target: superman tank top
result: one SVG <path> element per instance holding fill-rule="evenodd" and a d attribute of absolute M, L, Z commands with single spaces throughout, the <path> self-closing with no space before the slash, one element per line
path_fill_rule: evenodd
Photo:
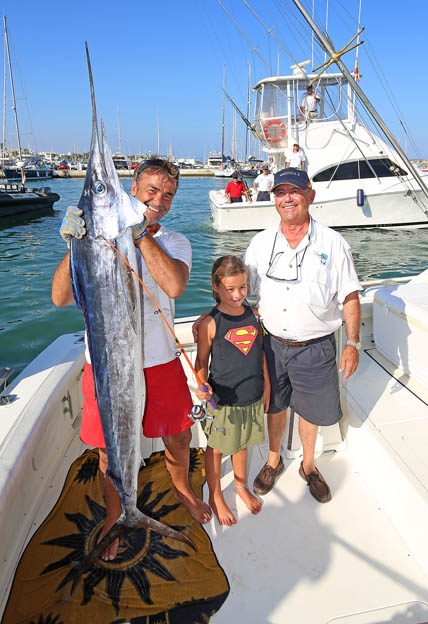
<path fill-rule="evenodd" d="M 262 351 L 260 334 L 261 330 L 260 324 L 252 310 L 245 305 L 245 312 L 237 317 L 220 312 L 216 306 L 209 313 L 216 323 L 216 334 L 212 343 L 209 378 L 208 380 L 213 389 L 213 397 L 218 405 L 241 406 L 247 406 L 261 399 L 263 392 Z"/>

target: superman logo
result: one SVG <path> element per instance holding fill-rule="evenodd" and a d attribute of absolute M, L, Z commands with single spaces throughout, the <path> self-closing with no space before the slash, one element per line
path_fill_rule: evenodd
<path fill-rule="evenodd" d="M 225 338 L 228 341 L 236 347 L 245 355 L 247 355 L 252 347 L 258 334 L 258 330 L 253 326 L 245 326 L 247 327 L 237 328 L 230 330 L 226 333 Z"/>

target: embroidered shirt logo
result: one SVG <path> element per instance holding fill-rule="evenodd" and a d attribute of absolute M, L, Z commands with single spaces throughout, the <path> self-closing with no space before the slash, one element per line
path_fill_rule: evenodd
<path fill-rule="evenodd" d="M 230 330 L 226 333 L 225 338 L 228 341 L 240 350 L 244 355 L 248 354 L 252 347 L 258 334 L 258 330 L 253 326 L 245 326 L 247 327 L 237 328 Z"/>

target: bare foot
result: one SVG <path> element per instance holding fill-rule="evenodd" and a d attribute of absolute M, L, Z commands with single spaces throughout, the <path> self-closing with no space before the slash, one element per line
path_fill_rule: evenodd
<path fill-rule="evenodd" d="M 258 514 L 261 510 L 263 502 L 251 493 L 247 487 L 240 487 L 236 488 L 236 492 L 243 501 L 252 514 Z"/>
<path fill-rule="evenodd" d="M 237 521 L 234 515 L 227 505 L 225 501 L 221 492 L 218 494 L 210 495 L 209 499 L 210 505 L 214 512 L 220 525 L 230 526 L 237 523 Z"/>
<path fill-rule="evenodd" d="M 101 559 L 105 561 L 111 561 L 115 559 L 117 555 L 119 544 L 119 538 L 116 538 L 106 549 L 102 555 L 101 554 Z M 103 528 L 97 541 L 98 544 L 107 533 L 115 524 L 119 516 L 116 519 L 107 517 Z"/>
<path fill-rule="evenodd" d="M 194 519 L 198 522 L 202 524 L 208 523 L 211 518 L 212 514 L 210 506 L 203 501 L 195 497 L 195 495 L 189 489 L 188 493 L 179 492 L 174 486 L 175 495 L 178 501 L 183 504 L 189 511 Z"/>

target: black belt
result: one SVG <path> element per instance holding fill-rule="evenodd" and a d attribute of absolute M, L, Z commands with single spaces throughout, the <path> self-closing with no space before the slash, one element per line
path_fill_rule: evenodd
<path fill-rule="evenodd" d="M 270 334 L 271 336 L 280 342 L 288 346 L 295 347 L 299 347 L 304 346 L 318 342 L 327 337 L 328 335 L 305 341 L 296 341 L 284 339 L 279 337 L 272 334 Z"/>

